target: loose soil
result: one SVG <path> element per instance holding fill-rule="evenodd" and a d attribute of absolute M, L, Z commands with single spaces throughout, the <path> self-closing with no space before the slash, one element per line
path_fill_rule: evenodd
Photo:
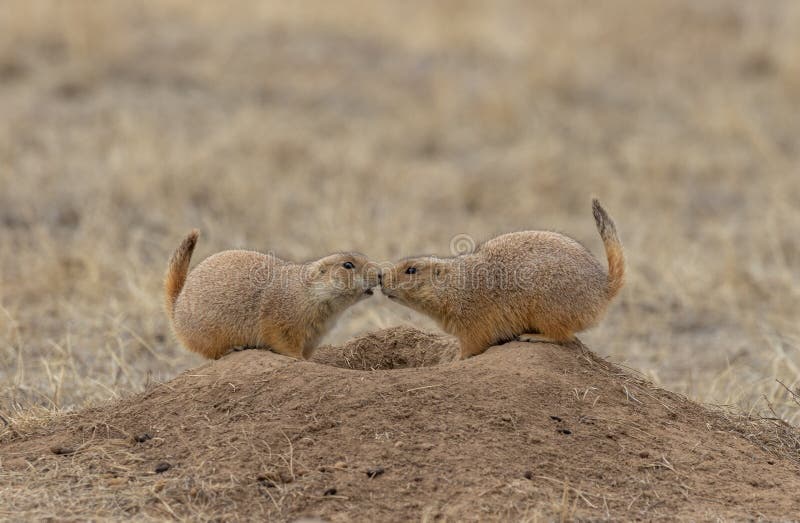
<path fill-rule="evenodd" d="M 457 350 L 453 339 L 400 326 L 364 336 L 339 347 L 321 347 L 312 361 L 297 361 L 265 351 L 238 351 L 132 396 L 93 409 L 62 415 L 42 424 L 13 423 L 0 438 L 0 517 L 253 519 L 267 517 L 275 522 L 313 516 L 328 521 L 611 519 L 797 518 L 800 514 L 800 473 L 796 430 L 773 420 L 756 421 L 699 404 L 651 385 L 631 371 L 602 360 L 578 342 L 567 346 L 512 342 L 465 361 L 454 361 Z"/>

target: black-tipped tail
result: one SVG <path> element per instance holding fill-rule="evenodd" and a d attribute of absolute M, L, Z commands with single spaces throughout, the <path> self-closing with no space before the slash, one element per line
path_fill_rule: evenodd
<path fill-rule="evenodd" d="M 172 320 L 175 303 L 184 285 L 188 271 L 192 254 L 199 236 L 199 230 L 193 229 L 181 243 L 175 251 L 170 259 L 165 279 L 165 307 L 168 315 Z"/>
<path fill-rule="evenodd" d="M 603 241 L 607 256 L 608 264 L 608 289 L 609 297 L 612 298 L 617 294 L 624 284 L 625 268 L 625 263 L 622 243 L 620 242 L 614 222 L 596 198 L 593 198 L 592 203 L 593 214 L 595 219 L 598 231 Z"/>

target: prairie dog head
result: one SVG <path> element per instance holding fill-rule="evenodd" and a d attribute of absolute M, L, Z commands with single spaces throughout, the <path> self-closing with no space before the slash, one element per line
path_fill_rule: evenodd
<path fill-rule="evenodd" d="M 437 317 L 441 316 L 449 300 L 453 297 L 452 272 L 452 260 L 433 257 L 411 257 L 400 261 L 390 268 L 382 272 L 381 286 L 382 293 L 391 300 L 396 301 L 417 311 Z"/>
<path fill-rule="evenodd" d="M 310 263 L 307 278 L 308 285 L 313 295 L 322 301 L 348 305 L 372 295 L 372 288 L 379 285 L 380 269 L 364 255 L 357 253 L 335 253 Z"/>

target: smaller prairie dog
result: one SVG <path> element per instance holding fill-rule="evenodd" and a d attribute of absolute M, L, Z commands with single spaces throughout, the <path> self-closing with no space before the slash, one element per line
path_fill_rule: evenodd
<path fill-rule="evenodd" d="M 208 358 L 217 359 L 237 347 L 264 347 L 281 354 L 299 359 L 309 359 L 319 340 L 347 307 L 372 294 L 372 288 L 379 285 L 379 270 L 364 255 L 353 253 L 336 253 L 317 260 L 301 264 L 284 261 L 272 255 L 246 250 L 230 250 L 217 253 L 204 260 L 189 273 L 189 264 L 199 233 L 194 229 L 183 241 L 171 257 L 165 279 L 166 310 L 176 336 L 187 348 Z"/>
<path fill-rule="evenodd" d="M 614 223 L 595 198 L 592 203 L 595 221 L 606 250 L 608 271 L 577 241 L 558 233 L 547 231 L 529 231 L 504 234 L 480 244 L 474 252 L 447 258 L 429 256 L 404 259 L 382 274 L 382 292 L 389 298 L 435 319 L 444 330 L 460 339 L 462 359 L 482 353 L 490 346 L 513 340 L 562 342 L 572 340 L 575 334 L 596 324 L 612 299 L 624 284 L 624 254 Z"/>

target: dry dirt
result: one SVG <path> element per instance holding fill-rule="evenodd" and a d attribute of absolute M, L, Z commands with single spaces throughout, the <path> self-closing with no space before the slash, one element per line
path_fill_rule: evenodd
<path fill-rule="evenodd" d="M 467 361 L 453 361 L 455 347 L 452 339 L 399 326 L 358 338 L 340 347 L 323 347 L 312 361 L 298 362 L 266 351 L 241 351 L 186 372 L 168 382 L 107 405 L 54 418 L 47 425 L 15 423 L 0 439 L 1 517 L 113 518 L 142 517 L 228 520 L 267 517 L 276 521 L 315 515 L 329 521 L 535 520 L 542 518 L 641 519 L 788 518 L 800 515 L 798 434 L 775 420 L 751 421 L 705 407 L 664 390 L 594 355 L 580 343 L 569 346 L 509 342 Z"/>

